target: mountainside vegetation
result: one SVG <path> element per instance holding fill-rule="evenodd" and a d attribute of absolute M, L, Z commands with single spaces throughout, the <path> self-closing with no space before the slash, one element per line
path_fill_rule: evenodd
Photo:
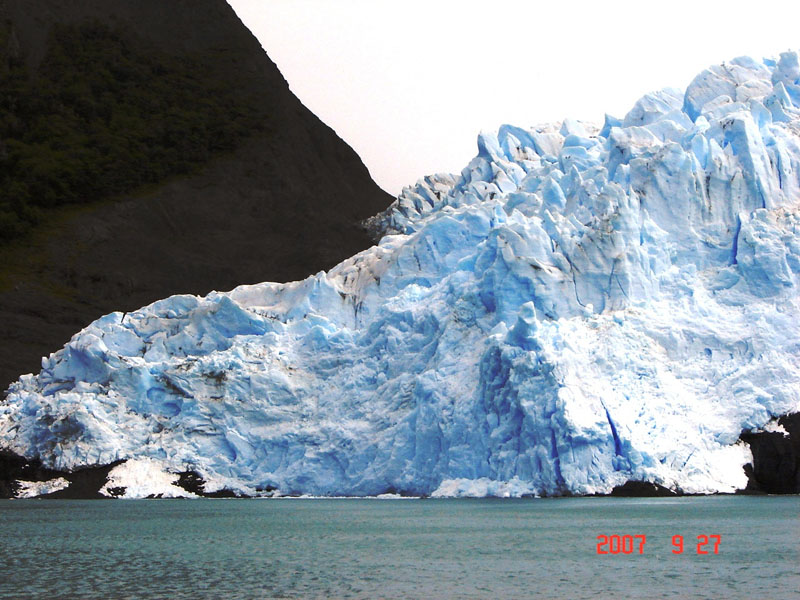
<path fill-rule="evenodd" d="M 0 28 L 0 231 L 0 243 L 27 233 L 54 207 L 92 202 L 192 171 L 215 155 L 234 149 L 242 138 L 266 129 L 268 113 L 255 96 L 238 94 L 235 87 L 222 79 L 206 77 L 209 64 L 214 62 L 213 51 L 178 57 L 142 49 L 140 45 L 128 42 L 122 32 L 97 21 L 79 24 L 58 24 L 52 28 L 46 54 L 38 69 L 31 72 L 21 54 L 9 21 Z"/>

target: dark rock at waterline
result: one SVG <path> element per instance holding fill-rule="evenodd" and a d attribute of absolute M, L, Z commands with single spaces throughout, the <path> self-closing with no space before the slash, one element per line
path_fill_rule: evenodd
<path fill-rule="evenodd" d="M 124 487 L 115 487 L 108 489 L 108 495 L 101 494 L 99 490 L 107 483 L 109 471 L 124 461 L 119 461 L 109 465 L 90 467 L 70 472 L 45 468 L 39 459 L 28 459 L 7 451 L 0 451 L 0 499 L 14 498 L 20 486 L 18 481 L 41 482 L 62 478 L 69 480 L 69 487 L 38 497 L 44 499 L 105 499 L 123 497 L 126 491 Z M 205 482 L 199 474 L 193 471 L 179 473 L 176 485 L 198 496 L 210 498 L 231 498 L 242 497 L 231 490 L 225 489 L 209 492 L 205 492 Z M 268 492 L 275 490 L 273 488 L 258 491 Z"/>
<path fill-rule="evenodd" d="M 68 487 L 42 496 L 40 498 L 57 499 L 99 499 L 107 497 L 100 494 L 99 490 L 106 482 L 109 471 L 119 463 L 102 466 L 84 468 L 72 472 L 60 471 L 43 467 L 41 461 L 37 459 L 29 460 L 10 452 L 0 450 L 0 498 L 6 499 L 14 496 L 19 487 L 18 481 L 42 482 L 58 478 L 63 478 L 70 482 Z"/>
<path fill-rule="evenodd" d="M 179 478 L 175 485 L 177 485 L 186 491 L 200 496 L 204 492 L 205 482 L 201 476 L 196 471 L 187 471 L 179 474 Z"/>
<path fill-rule="evenodd" d="M 654 483 L 641 481 L 627 481 L 625 484 L 614 487 L 609 496 L 622 497 L 665 497 L 683 495 L 660 485 Z"/>
<path fill-rule="evenodd" d="M 749 480 L 744 493 L 795 494 L 800 493 L 800 412 L 777 418 L 777 424 L 783 427 L 788 435 L 778 432 L 742 432 L 741 439 L 749 444 L 753 455 L 753 462 L 744 467 Z"/>
<path fill-rule="evenodd" d="M 42 467 L 41 462 L 37 460 L 28 460 L 13 453 L 0 450 L 0 498 L 10 498 L 14 496 L 19 487 L 17 480 L 32 481 L 37 482 L 50 480 L 61 476 L 60 472 Z"/>
<path fill-rule="evenodd" d="M 205 486 L 206 482 L 196 471 L 187 471 L 179 474 L 179 477 L 175 484 L 188 492 L 202 497 L 213 498 L 229 498 L 242 497 L 228 489 L 224 489 L 213 492 L 205 492 Z"/>
<path fill-rule="evenodd" d="M 71 483 L 67 488 L 42 496 L 42 498 L 51 499 L 104 499 L 107 497 L 99 493 L 99 489 L 106 483 L 108 474 L 119 462 L 110 465 L 80 469 L 73 472 L 65 473 L 61 475 Z"/>

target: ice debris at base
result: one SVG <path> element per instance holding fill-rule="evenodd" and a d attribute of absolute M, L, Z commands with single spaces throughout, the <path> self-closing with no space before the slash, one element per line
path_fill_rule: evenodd
<path fill-rule="evenodd" d="M 746 485 L 743 467 L 752 457 L 739 433 L 763 427 L 774 417 L 800 409 L 800 309 L 797 291 L 800 264 L 800 69 L 796 53 L 784 53 L 778 61 L 741 58 L 703 71 L 683 92 L 671 89 L 645 95 L 623 119 L 608 117 L 600 129 L 575 121 L 530 129 L 508 126 L 478 137 L 479 155 L 458 175 L 429 176 L 405 191 L 381 219 L 386 233 L 378 245 L 299 283 L 250 285 L 204 297 L 174 296 L 129 314 L 114 313 L 97 320 L 43 362 L 40 374 L 21 377 L 0 409 L 0 446 L 62 470 L 132 459 L 163 472 L 197 471 L 215 489 L 323 495 L 431 494 L 446 495 L 601 494 L 628 480 L 647 481 L 691 493 L 728 492 Z M 156 491 L 136 488 L 122 466 L 114 480 L 131 495 Z M 164 476 L 161 493 L 174 484 Z"/>
<path fill-rule="evenodd" d="M 107 481 L 99 491 L 103 496 L 123 498 L 145 498 L 149 497 L 178 498 L 197 497 L 196 495 L 187 491 L 176 485 L 179 476 L 169 473 L 163 469 L 160 462 L 149 458 L 130 459 L 114 468 L 108 473 Z"/>
<path fill-rule="evenodd" d="M 784 437 L 789 437 L 789 434 L 785 428 L 776 421 L 771 421 L 764 426 L 761 431 L 771 433 L 780 433 Z"/>
<path fill-rule="evenodd" d="M 68 480 L 64 478 L 56 478 L 46 481 L 26 481 L 22 480 L 16 481 L 19 485 L 14 497 L 18 499 L 24 499 L 40 497 L 67 488 L 70 484 Z"/>
<path fill-rule="evenodd" d="M 431 493 L 431 497 L 438 498 L 470 497 L 475 498 L 491 497 L 498 498 L 538 496 L 537 491 L 532 482 L 522 481 L 516 476 L 508 481 L 502 481 L 490 479 L 485 477 L 476 479 L 453 479 L 443 481 L 438 488 Z"/>

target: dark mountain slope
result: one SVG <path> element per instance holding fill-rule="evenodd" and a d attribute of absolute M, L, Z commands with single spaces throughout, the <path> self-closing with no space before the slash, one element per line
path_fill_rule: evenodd
<path fill-rule="evenodd" d="M 223 0 L 0 0 L 0 19 L 5 68 L 0 74 L 0 99 L 6 112 L 0 147 L 5 194 L 0 205 L 18 229 L 7 228 L 0 246 L 0 390 L 25 372 L 38 371 L 40 357 L 60 348 L 81 327 L 111 310 L 130 310 L 174 293 L 203 293 L 244 283 L 298 279 L 329 267 L 372 243 L 358 222 L 386 207 L 392 199 L 374 184 L 357 155 L 293 96 L 281 74 Z"/>

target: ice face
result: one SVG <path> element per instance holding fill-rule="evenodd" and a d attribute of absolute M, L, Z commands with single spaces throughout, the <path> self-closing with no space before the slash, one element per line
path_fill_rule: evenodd
<path fill-rule="evenodd" d="M 800 409 L 800 311 L 796 289 L 800 267 L 800 86 L 797 54 L 785 53 L 777 61 L 742 58 L 703 71 L 683 93 L 672 88 L 644 96 L 622 120 L 608 116 L 602 129 L 574 121 L 528 129 L 509 126 L 478 136 L 478 154 L 459 175 L 433 175 L 406 189 L 380 220 L 386 233 L 377 246 L 299 283 L 250 285 L 204 297 L 174 296 L 128 314 L 108 314 L 74 336 L 64 349 L 43 360 L 40 374 L 21 377 L 0 409 L 0 445 L 63 470 L 131 458 L 160 473 L 196 470 L 208 481 L 206 492 L 225 487 L 249 494 L 273 487 L 284 493 L 367 495 L 388 492 L 445 495 L 603 493 L 628 480 L 648 481 L 688 492 L 731 491 L 744 485 L 749 448 L 738 440 L 741 430 L 763 427 L 772 417 Z"/>

